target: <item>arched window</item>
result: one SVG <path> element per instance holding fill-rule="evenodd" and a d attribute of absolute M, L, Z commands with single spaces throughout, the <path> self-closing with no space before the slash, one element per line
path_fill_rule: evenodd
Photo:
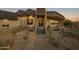
<path fill-rule="evenodd" d="M 33 23 L 33 19 L 27 19 L 27 23 L 28 25 L 32 25 Z"/>

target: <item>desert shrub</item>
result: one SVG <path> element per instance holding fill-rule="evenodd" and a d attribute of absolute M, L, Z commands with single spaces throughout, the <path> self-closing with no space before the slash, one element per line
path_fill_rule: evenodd
<path fill-rule="evenodd" d="M 10 42 L 9 43 L 7 39 L 6 41 L 4 40 L 0 40 L 0 47 L 7 47 L 8 46 Z"/>
<path fill-rule="evenodd" d="M 71 27 L 72 26 L 72 22 L 69 20 L 65 20 L 63 23 L 64 26 L 67 27 Z"/>
<path fill-rule="evenodd" d="M 63 31 L 63 36 L 66 37 L 73 37 L 74 36 L 72 32 L 70 31 Z"/>
<path fill-rule="evenodd" d="M 12 35 L 15 36 L 17 32 L 15 28 L 13 29 L 12 30 Z"/>
<path fill-rule="evenodd" d="M 75 28 L 79 28 L 79 22 L 72 22 L 72 26 Z"/>
<path fill-rule="evenodd" d="M 79 30 L 71 30 L 71 32 L 73 35 L 73 37 L 79 40 Z"/>

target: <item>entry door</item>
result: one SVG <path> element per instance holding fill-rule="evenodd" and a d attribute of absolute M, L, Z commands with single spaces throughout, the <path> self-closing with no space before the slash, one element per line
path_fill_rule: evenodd
<path fill-rule="evenodd" d="M 38 24 L 37 31 L 38 34 L 45 34 L 45 21 L 43 19 L 39 19 L 41 20 L 38 20 Z"/>
<path fill-rule="evenodd" d="M 38 26 L 44 26 L 44 21 L 43 20 L 39 20 L 38 22 Z"/>

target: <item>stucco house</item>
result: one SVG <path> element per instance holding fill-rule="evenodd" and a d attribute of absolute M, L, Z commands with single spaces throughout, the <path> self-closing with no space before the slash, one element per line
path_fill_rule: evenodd
<path fill-rule="evenodd" d="M 12 26 L 17 26 L 18 25 L 27 26 L 31 29 L 35 29 L 35 32 L 39 31 L 37 30 L 43 28 L 45 32 L 47 31 L 47 27 L 50 26 L 50 27 L 57 26 L 62 26 L 62 23 L 64 19 L 65 21 L 65 17 L 56 11 L 48 11 L 44 8 L 38 8 L 35 10 L 31 9 L 23 10 L 18 10 L 18 11 L 14 13 L 15 12 L 11 12 L 0 10 L 0 27 L 2 27 L 9 26 L 7 27 Z"/>

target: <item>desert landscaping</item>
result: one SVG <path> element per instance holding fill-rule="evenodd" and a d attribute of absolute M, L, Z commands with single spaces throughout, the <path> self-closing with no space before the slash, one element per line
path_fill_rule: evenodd
<path fill-rule="evenodd" d="M 38 8 L 35 10 L 30 9 L 24 10 L 19 10 L 16 12 L 12 12 L 1 10 L 0 11 L 0 50 L 78 50 L 79 48 L 79 21 L 71 21 L 70 19 L 66 19 L 63 15 L 56 11 L 48 11 L 44 8 Z"/>
<path fill-rule="evenodd" d="M 23 27 L 21 28 L 22 27 L 18 28 L 18 31 L 16 27 L 15 29 L 13 28 L 14 29 L 10 28 L 6 28 L 0 29 L 0 49 L 7 50 L 65 50 L 63 49 L 68 50 L 79 49 L 79 41 L 78 36 L 77 38 L 78 31 L 77 34 L 75 34 L 71 32 L 70 31 L 65 29 L 61 30 L 56 29 L 58 28 L 50 30 L 47 34 L 38 34 L 34 32 L 29 32 L 27 28 L 22 29 L 24 28 Z"/>

